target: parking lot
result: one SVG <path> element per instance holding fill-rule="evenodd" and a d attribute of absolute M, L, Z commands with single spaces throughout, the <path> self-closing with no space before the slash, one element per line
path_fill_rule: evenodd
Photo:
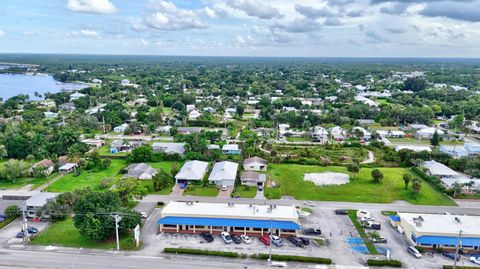
<path fill-rule="evenodd" d="M 22 219 L 19 218 L 0 230 L 0 245 L 18 245 L 23 244 L 23 239 L 21 238 L 16 238 L 17 233 L 21 231 L 23 223 L 24 223 Z M 28 223 L 28 227 L 33 227 L 37 228 L 39 232 L 40 232 L 47 228 L 48 226 L 48 222 L 35 222 L 35 223 L 29 220 Z"/>

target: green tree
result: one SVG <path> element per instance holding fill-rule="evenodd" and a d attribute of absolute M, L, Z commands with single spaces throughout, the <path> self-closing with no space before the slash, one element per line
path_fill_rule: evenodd
<path fill-rule="evenodd" d="M 462 130 L 462 128 L 464 124 L 464 116 L 463 114 L 459 114 L 455 116 L 452 121 L 455 128 L 459 130 Z"/>
<path fill-rule="evenodd" d="M 414 198 L 416 198 L 418 194 L 419 193 L 420 193 L 422 186 L 421 180 L 417 178 L 414 178 L 412 181 L 412 190 Z"/>
<path fill-rule="evenodd" d="M 359 172 L 360 170 L 360 168 L 358 164 L 354 162 L 355 163 L 351 163 L 347 164 L 346 169 L 347 167 L 347 171 L 353 174 L 353 177 L 354 179 Z"/>
<path fill-rule="evenodd" d="M 439 144 L 440 140 L 439 135 L 437 131 L 435 131 L 431 139 L 431 145 L 437 147 L 435 146 L 439 146 Z"/>
<path fill-rule="evenodd" d="M 130 163 L 134 163 L 147 162 L 151 161 L 153 156 L 153 150 L 151 146 L 149 145 L 143 145 L 141 146 L 133 149 L 127 158 L 127 159 Z"/>
<path fill-rule="evenodd" d="M 173 176 L 162 169 L 160 169 L 160 170 L 152 179 L 153 187 L 155 191 L 159 191 L 165 189 L 165 188 L 173 186 L 174 182 L 175 182 Z"/>
<path fill-rule="evenodd" d="M 411 174 L 407 173 L 403 175 L 404 185 L 405 183 L 405 189 L 408 189 L 408 186 L 410 182 L 411 182 L 413 178 Z"/>
<path fill-rule="evenodd" d="M 28 174 L 28 170 L 31 166 L 29 164 L 23 161 L 12 159 L 11 159 L 5 163 L 2 172 L 4 178 L 10 179 L 14 181 L 19 178 L 26 176 Z"/>
<path fill-rule="evenodd" d="M 11 205 L 7 207 L 6 207 L 4 211 L 4 214 L 7 219 L 15 219 L 20 215 L 21 209 L 16 205 Z"/>
<path fill-rule="evenodd" d="M 371 173 L 372 178 L 374 183 L 379 183 L 383 180 L 384 176 L 384 174 L 378 169 L 373 169 Z"/>
<path fill-rule="evenodd" d="M 4 158 L 8 156 L 8 153 L 6 147 L 4 145 L 0 145 L 0 158 Z"/>
<path fill-rule="evenodd" d="M 143 198 L 148 192 L 148 191 L 145 185 L 143 185 L 141 181 L 134 178 L 129 178 L 121 177 L 115 184 L 115 192 L 119 195 L 120 199 L 125 206 L 128 205 L 128 201 L 131 199 L 136 198 Z"/>
<path fill-rule="evenodd" d="M 452 186 L 453 196 L 454 198 L 458 198 L 462 192 L 463 188 L 463 185 L 457 182 L 455 182 L 455 184 L 454 182 Z"/>

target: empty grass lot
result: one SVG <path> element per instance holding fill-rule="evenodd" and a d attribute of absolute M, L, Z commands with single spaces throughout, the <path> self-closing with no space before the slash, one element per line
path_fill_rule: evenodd
<path fill-rule="evenodd" d="M 236 196 L 238 195 L 242 198 L 254 198 L 256 195 L 257 191 L 256 187 L 252 186 L 237 186 L 235 192 L 231 195 Z"/>
<path fill-rule="evenodd" d="M 16 179 L 15 182 L 11 180 L 0 180 L 0 189 L 19 189 L 25 186 L 30 185 L 31 185 L 30 190 L 33 190 L 39 187 L 51 179 L 58 176 L 58 173 L 53 173 L 53 174 L 45 178 L 24 178 Z"/>
<path fill-rule="evenodd" d="M 372 168 L 362 168 L 356 178 L 346 185 L 316 186 L 313 182 L 303 181 L 304 173 L 326 172 L 325 171 L 348 173 L 345 167 L 335 166 L 322 167 L 292 164 L 270 164 L 268 173 L 273 180 L 281 187 L 277 190 L 284 196 L 293 196 L 297 199 L 308 200 L 344 201 L 355 202 L 384 203 L 391 203 L 397 200 L 404 200 L 413 204 L 434 205 L 456 205 L 453 201 L 443 194 L 439 192 L 426 182 L 422 182 L 422 188 L 418 196 L 415 200 L 412 195 L 411 189 L 405 190 L 402 176 L 411 170 L 400 168 L 378 168 L 384 173 L 384 178 L 382 182 L 377 184 L 372 182 L 371 175 Z M 267 189 L 266 195 L 273 190 Z"/>
<path fill-rule="evenodd" d="M 193 185 L 189 185 L 185 190 L 183 194 L 185 196 L 189 195 L 194 196 L 214 197 L 218 196 L 219 190 L 216 186 L 205 186 L 207 187 Z"/>
<path fill-rule="evenodd" d="M 83 188 L 90 187 L 94 190 L 99 190 L 99 186 L 102 179 L 115 177 L 126 165 L 126 161 L 124 160 L 112 159 L 111 165 L 107 168 L 103 170 L 92 169 L 92 171 L 84 171 L 78 176 L 74 176 L 74 174 L 70 173 L 64 176 L 53 183 L 47 188 L 47 191 L 54 192 L 68 192 Z"/>
<path fill-rule="evenodd" d="M 83 248 L 106 249 L 116 249 L 116 243 L 114 235 L 111 240 L 104 241 L 98 241 L 90 240 L 82 236 L 74 225 L 72 218 L 66 220 L 57 222 L 50 225 L 46 230 L 42 232 L 36 237 L 32 240 L 31 245 L 53 245 L 67 247 Z M 127 239 L 133 236 L 128 234 L 121 234 L 120 241 L 120 246 L 122 249 L 122 246 Z"/>

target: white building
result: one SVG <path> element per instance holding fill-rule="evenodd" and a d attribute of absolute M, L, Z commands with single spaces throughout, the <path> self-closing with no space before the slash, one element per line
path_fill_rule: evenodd
<path fill-rule="evenodd" d="M 208 181 L 217 185 L 218 186 L 234 186 L 237 175 L 238 165 L 238 163 L 231 162 L 227 161 L 222 161 L 224 162 L 219 162 L 215 163 L 211 172 L 208 178 Z"/>
<path fill-rule="evenodd" d="M 337 141 L 341 141 L 345 139 L 347 137 L 347 133 L 344 129 L 339 126 L 334 126 L 330 131 L 331 134 L 334 140 L 335 139 Z"/>
<path fill-rule="evenodd" d="M 405 145 L 398 145 L 395 147 L 395 151 L 399 151 L 403 149 L 411 150 L 417 152 L 425 151 L 430 152 L 432 151 L 430 146 L 413 145 L 407 144 L 403 144 Z"/>
<path fill-rule="evenodd" d="M 87 95 L 77 92 L 76 92 L 70 95 L 70 101 L 78 100 L 79 99 L 86 96 Z"/>

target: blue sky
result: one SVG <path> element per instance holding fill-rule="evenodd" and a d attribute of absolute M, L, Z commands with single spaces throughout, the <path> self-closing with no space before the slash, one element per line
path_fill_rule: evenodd
<path fill-rule="evenodd" d="M 67 53 L 122 54 L 267 56 L 335 56 L 355 57 L 376 56 L 399 57 L 480 57 L 480 0 L 263 0 L 186 0 L 182 1 L 142 0 L 2 0 L 0 7 L 0 52 L 17 53 Z"/>

